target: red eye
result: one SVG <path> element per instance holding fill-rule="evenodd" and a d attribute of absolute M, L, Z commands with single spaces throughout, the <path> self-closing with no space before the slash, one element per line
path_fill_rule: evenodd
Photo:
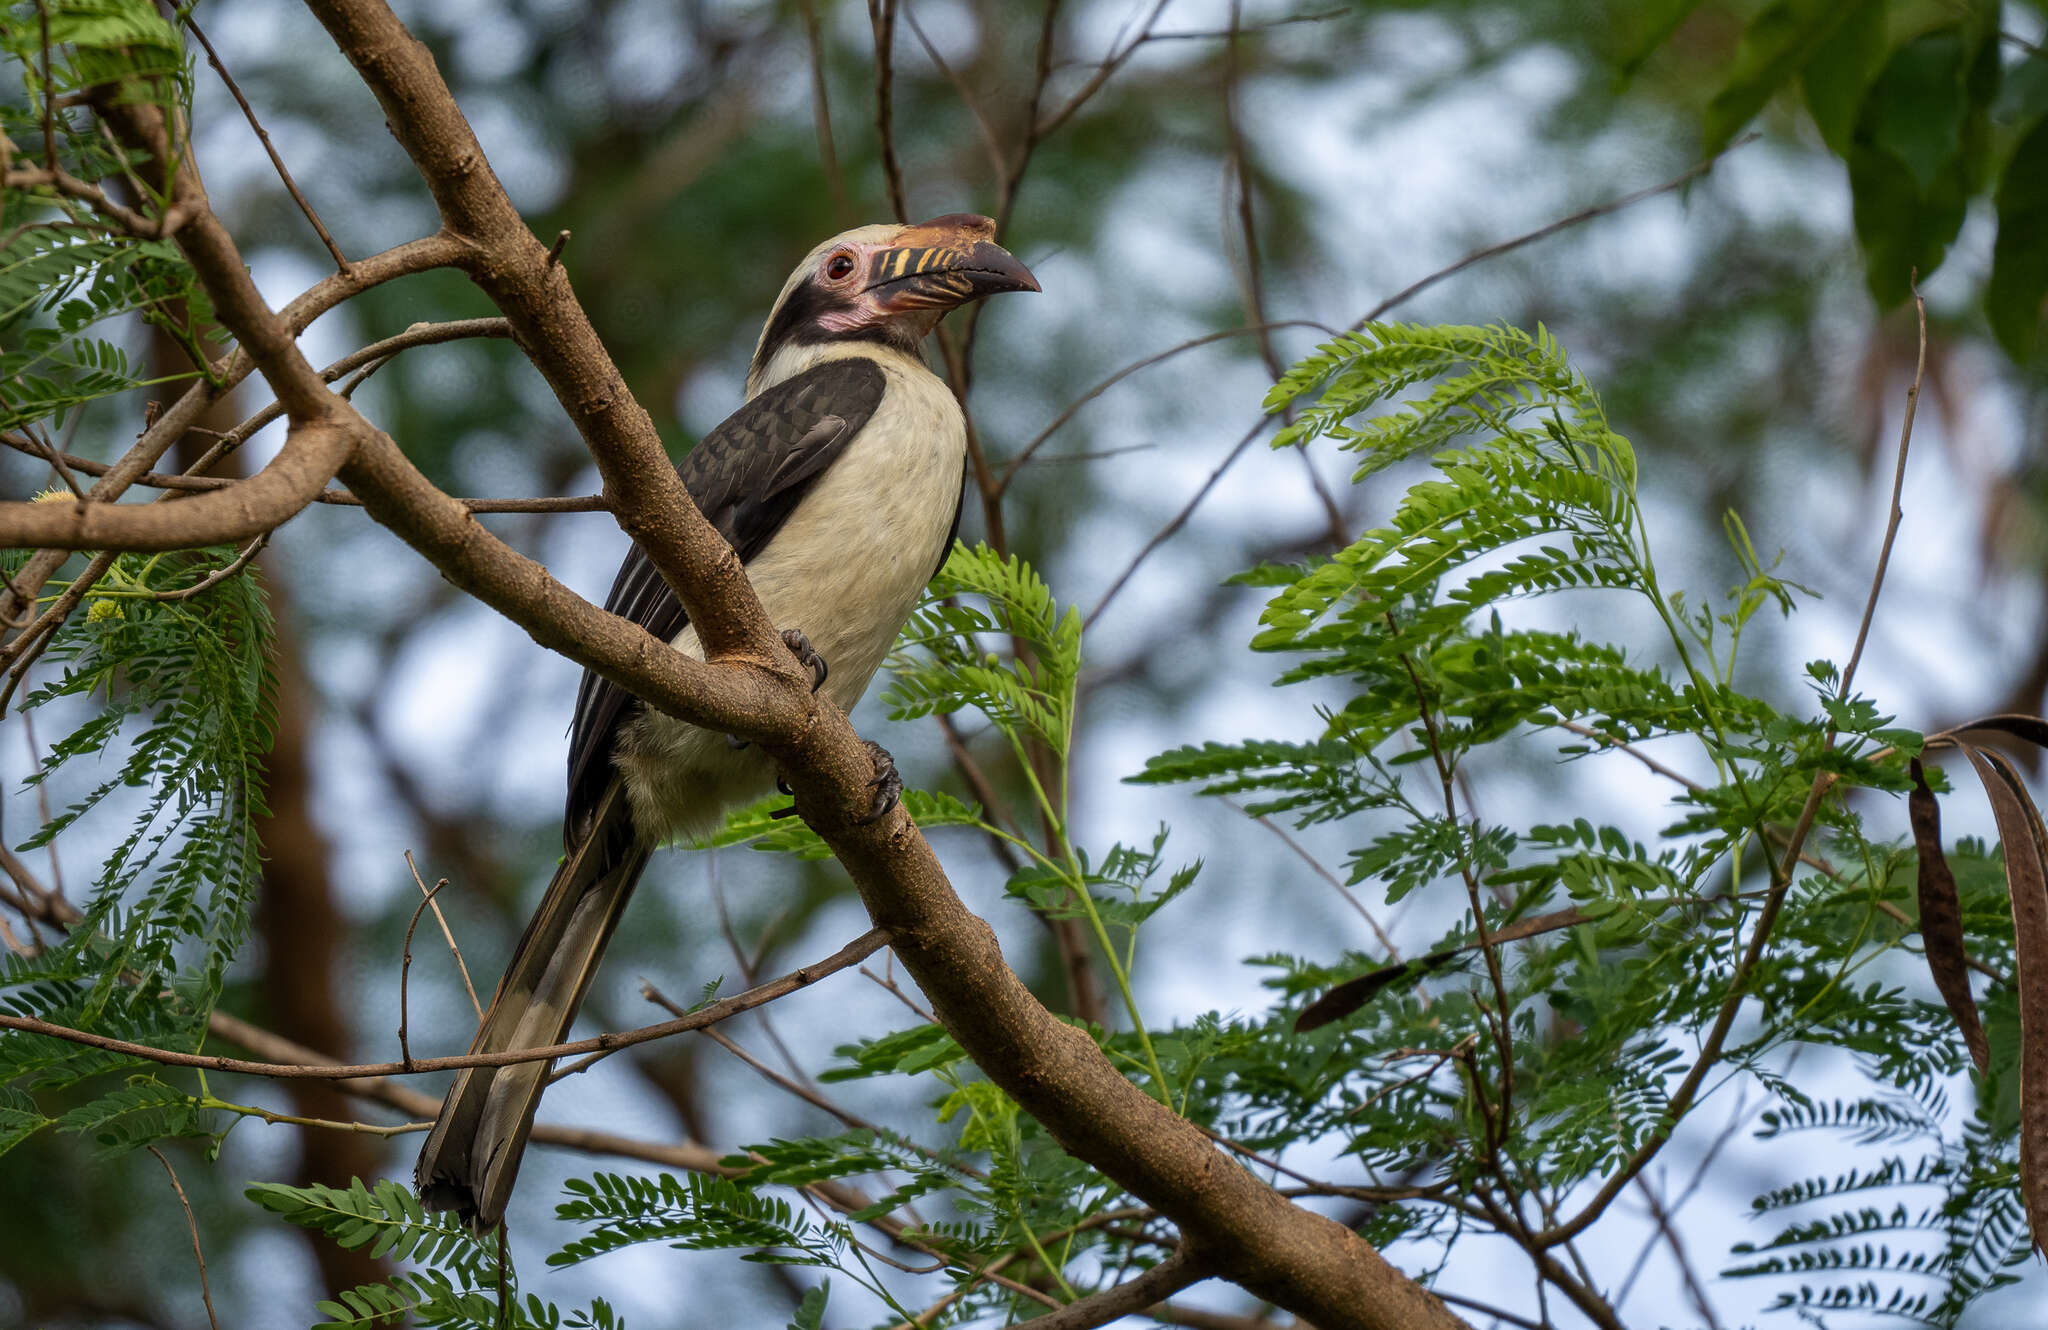
<path fill-rule="evenodd" d="M 848 254 L 840 253 L 832 256 L 825 265 L 825 274 L 832 280 L 843 280 L 853 273 L 856 265 L 854 259 Z"/>

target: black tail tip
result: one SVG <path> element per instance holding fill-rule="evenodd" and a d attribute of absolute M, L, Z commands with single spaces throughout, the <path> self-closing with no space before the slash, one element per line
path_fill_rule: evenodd
<path fill-rule="evenodd" d="M 458 1216 L 472 1232 L 483 1235 L 497 1226 L 495 1219 L 488 1223 L 483 1222 L 479 1214 L 476 1193 L 467 1183 L 444 1177 L 429 1180 L 421 1179 L 418 1183 L 418 1195 L 423 1208 L 430 1212 L 456 1212 Z"/>

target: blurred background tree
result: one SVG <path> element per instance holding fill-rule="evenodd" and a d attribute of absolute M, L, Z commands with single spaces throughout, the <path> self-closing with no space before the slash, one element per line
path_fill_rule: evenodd
<path fill-rule="evenodd" d="M 1357 916 L 1263 824 L 1199 817 L 1185 792 L 1118 788 L 1155 751 L 1298 724 L 1242 650 L 1264 597 L 1222 579 L 1251 564 L 1329 550 L 1377 519 L 1391 485 L 1349 486 L 1340 459 L 1263 447 L 1259 401 L 1281 368 L 1413 281 L 1474 251 L 1726 157 L 1688 184 L 1460 270 L 1395 311 L 1404 320 L 1546 325 L 1573 349 L 1642 458 L 1662 538 L 1686 560 L 1726 560 L 1704 585 L 1738 580 L 1718 536 L 1727 509 L 1824 599 L 1801 626 L 1848 641 L 1878 535 L 1893 416 L 1916 352 L 1899 269 L 1918 267 L 1930 318 L 1926 401 L 1908 485 L 1909 547 L 1878 620 L 1867 687 L 1922 730 L 1991 709 L 2038 711 L 2048 684 L 2048 367 L 2038 335 L 2044 214 L 2048 10 L 2037 4 L 1408 3 L 774 3 L 440 0 L 397 7 L 435 56 L 534 231 L 569 233 L 562 256 L 606 344 L 677 450 L 729 413 L 766 306 L 794 258 L 839 226 L 892 215 L 988 211 L 1049 294 L 953 327 L 948 352 L 1001 500 L 969 504 L 965 535 L 1025 555 L 1067 601 L 1107 615 L 1092 629 L 1076 761 L 1078 829 L 1102 842 L 1173 821 L 1178 853 L 1207 859 L 1203 896 L 1148 932 L 1147 1002 L 1189 1011 L 1264 1003 L 1243 957 L 1327 937 L 1370 950 Z M 512 942 L 556 852 L 562 757 L 577 669 L 450 589 L 359 514 L 316 506 L 262 557 L 279 633 L 279 716 L 259 939 L 235 974 L 228 1006 L 331 1056 L 381 1055 L 398 1020 L 392 975 L 418 894 L 401 853 L 414 850 L 482 984 Z M 204 1325 L 182 1223 L 156 1161 L 63 1137 L 0 1162 L 0 1322 L 35 1325 Z M 361 255 L 433 229 L 431 206 L 367 93 L 306 13 L 284 3 L 199 6 L 211 38 L 345 251 Z M 730 851 L 659 862 L 578 1028 L 641 1023 L 640 975 L 669 987 L 775 971 L 859 931 L 859 910 L 828 869 Z M 583 446 L 511 346 L 472 340 L 397 358 L 358 397 L 436 483 L 459 495 L 580 494 L 597 487 Z M 229 1137 L 222 1167 L 180 1173 L 204 1226 L 223 1324 L 267 1324 L 319 1291 L 375 1277 L 378 1262 L 265 1225 L 237 1193 L 245 1177 L 345 1178 L 408 1169 L 412 1142 L 248 1125 Z M 661 1043 L 553 1090 L 545 1114 L 714 1146 L 819 1129 L 817 1116 L 702 1040 Z M 193 123 L 208 188 L 276 299 L 317 279 L 327 262 L 218 80 L 200 78 Z M 765 1324 L 790 1305 L 777 1271 L 701 1279 L 696 1257 L 640 1252 L 548 1279 L 565 1306 L 601 1288 L 636 1325 Z M 322 362 L 416 321 L 487 312 L 464 282 L 436 273 L 369 291 L 306 338 Z M 625 539 L 603 515 L 511 515 L 489 522 L 587 596 L 600 597 Z M 811 1067 L 893 997 L 849 983 L 735 1032 Z M 1768 1152 L 1735 1146 L 1678 1224 L 1697 1253 L 1723 1252 Z M 466 1041 L 468 1001 L 450 965 L 416 939 L 411 1018 L 417 1046 L 455 1052 Z M 964 792 L 938 726 L 889 727 L 871 701 L 856 722 L 891 746 L 912 785 Z M 1049 932 L 1007 918 L 1007 952 L 1056 1007 L 1079 1004 Z M 1800 695 L 1798 647 L 1759 625 L 1748 685 L 1789 703 Z M 39 818 L 21 784 L 37 740 L 11 719 L 3 763 L 9 845 Z M 541 1228 L 575 1156 L 535 1151 L 513 1230 Z M 976 908 L 997 899 L 1004 868 L 964 835 L 939 847 Z M 1465 902 L 1421 892 L 1384 921 L 1403 946 L 1435 938 Z M 109 457 L 136 428 L 141 408 L 89 413 L 72 447 Z M 1675 1281 L 1643 1280 L 1623 1307 L 1651 1324 L 1695 1315 Z M 1592 790 L 1607 816 L 1653 828 L 1664 815 L 1627 779 Z M 1504 766 L 1475 792 L 1497 808 L 1529 805 L 1546 774 Z M 347 1117 L 330 1092 L 254 1087 L 250 1098 L 305 1116 Z M 40 463 L 0 454 L 0 489 L 16 498 L 48 482 Z M 2000 1326 L 2042 1291 L 2038 1272 L 1975 1323 Z M 1753 1288 L 1712 1286 L 1729 1323 L 1754 1316 Z M 1710 1137 L 1673 1149 L 1672 1192 L 1716 1144 Z M 882 1116 L 900 1087 L 852 1085 L 846 1101 Z M 1335 858 L 1343 843 L 1308 831 L 1306 852 Z M 46 867 L 78 887 L 83 857 Z"/>

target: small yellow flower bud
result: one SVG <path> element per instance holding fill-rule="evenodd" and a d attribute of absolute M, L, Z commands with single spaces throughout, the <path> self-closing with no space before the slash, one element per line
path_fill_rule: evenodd
<path fill-rule="evenodd" d="M 31 502 L 38 503 L 58 502 L 63 501 L 68 502 L 75 501 L 76 497 L 72 492 L 65 488 L 53 486 L 38 493 L 32 497 Z"/>
<path fill-rule="evenodd" d="M 119 601 L 106 597 L 98 597 L 91 601 L 87 615 L 87 623 L 96 624 L 111 620 L 120 620 L 125 618 L 125 612 Z"/>

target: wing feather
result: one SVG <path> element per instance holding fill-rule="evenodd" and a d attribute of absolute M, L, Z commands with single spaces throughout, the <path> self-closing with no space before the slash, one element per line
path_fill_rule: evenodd
<path fill-rule="evenodd" d="M 678 464 L 678 472 L 697 507 L 746 563 L 759 554 L 822 473 L 839 457 L 879 407 L 886 379 L 880 366 L 873 360 L 857 357 L 830 360 L 757 395 L 711 432 Z M 622 689 L 586 669 L 580 685 L 571 733 L 564 843 L 573 851 L 612 777 L 612 749 L 633 697 Z M 606 609 L 639 624 L 659 639 L 670 642 L 688 623 L 686 611 L 638 545 L 628 550 L 606 602 Z"/>

